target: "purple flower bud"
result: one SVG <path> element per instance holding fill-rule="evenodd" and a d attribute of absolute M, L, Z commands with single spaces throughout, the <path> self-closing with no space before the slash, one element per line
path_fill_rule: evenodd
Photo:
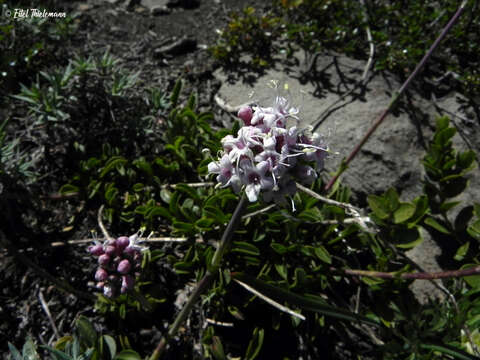
<path fill-rule="evenodd" d="M 243 121 L 246 126 L 250 126 L 251 125 L 251 121 L 253 114 L 252 108 L 248 106 L 245 106 L 238 111 L 238 117 Z"/>
<path fill-rule="evenodd" d="M 118 264 L 117 271 L 121 274 L 126 274 L 130 271 L 131 267 L 131 266 L 130 262 L 126 259 L 124 259 Z"/>
<path fill-rule="evenodd" d="M 123 250 L 130 245 L 130 241 L 128 237 L 124 236 L 120 236 L 122 237 L 117 238 L 116 242 L 116 246 L 122 250 Z"/>
<path fill-rule="evenodd" d="M 99 256 L 103 254 L 104 253 L 103 246 L 101 245 L 91 245 L 93 246 L 89 246 L 88 249 L 89 253 L 95 256 Z"/>
<path fill-rule="evenodd" d="M 124 254 L 125 254 L 133 257 L 136 251 L 136 249 L 130 246 L 129 245 L 126 249 L 125 247 Z"/>
<path fill-rule="evenodd" d="M 135 283 L 135 279 L 130 275 L 125 275 L 123 276 L 122 277 L 122 288 L 126 288 L 128 290 L 132 289 Z"/>
<path fill-rule="evenodd" d="M 117 250 L 115 246 L 113 245 L 107 245 L 105 249 L 105 253 L 111 256 L 115 255 L 115 254 Z"/>
<path fill-rule="evenodd" d="M 95 280 L 99 282 L 105 281 L 108 277 L 108 274 L 106 270 L 102 268 L 98 268 L 95 274 Z"/>
<path fill-rule="evenodd" d="M 99 256 L 98 261 L 99 265 L 103 267 L 106 267 L 110 261 L 110 256 L 106 254 L 103 254 Z"/>
<path fill-rule="evenodd" d="M 96 288 L 99 289 L 103 289 L 105 285 L 105 282 L 101 281 L 103 282 L 99 282 L 96 284 Z"/>

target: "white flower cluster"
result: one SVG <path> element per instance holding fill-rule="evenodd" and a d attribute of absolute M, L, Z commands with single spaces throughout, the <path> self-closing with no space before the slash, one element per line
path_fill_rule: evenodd
<path fill-rule="evenodd" d="M 323 168 L 324 160 L 328 153 L 328 149 L 322 137 L 308 130 L 301 130 L 294 126 L 287 128 L 287 118 L 298 120 L 298 110 L 290 106 L 288 99 L 277 95 L 273 107 L 262 108 L 258 106 L 244 107 L 239 111 L 238 116 L 244 123 L 243 127 L 239 129 L 237 136 L 228 135 L 222 139 L 223 150 L 220 154 L 219 159 L 208 164 L 209 174 L 217 174 L 217 180 L 223 187 L 231 186 L 235 192 L 239 192 L 243 186 L 250 202 L 256 202 L 262 192 L 264 202 L 273 200 L 277 203 L 284 204 L 287 196 L 293 196 L 296 191 L 296 181 L 310 186 L 317 177 L 317 172 Z"/>

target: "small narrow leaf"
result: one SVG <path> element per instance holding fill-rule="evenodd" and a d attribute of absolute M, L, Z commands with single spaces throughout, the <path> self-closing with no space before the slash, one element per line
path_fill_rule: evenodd
<path fill-rule="evenodd" d="M 468 252 L 469 248 L 470 242 L 466 242 L 466 243 L 459 247 L 454 257 L 454 259 L 458 261 L 462 261 Z"/>
<path fill-rule="evenodd" d="M 331 264 L 332 262 L 331 256 L 327 250 L 323 245 L 317 245 L 314 250 L 315 254 L 319 259 L 328 264 Z"/>
<path fill-rule="evenodd" d="M 431 217 L 427 217 L 425 220 L 425 224 L 429 225 L 430 226 L 440 232 L 446 234 L 450 234 L 450 231 L 442 225 L 435 220 L 435 219 Z"/>

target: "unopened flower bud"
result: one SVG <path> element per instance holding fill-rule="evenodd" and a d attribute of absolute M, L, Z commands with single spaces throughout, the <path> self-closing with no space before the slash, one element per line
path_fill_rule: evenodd
<path fill-rule="evenodd" d="M 105 253 L 111 256 L 115 255 L 116 251 L 116 247 L 113 245 L 108 245 L 105 249 Z"/>
<path fill-rule="evenodd" d="M 89 246 L 88 249 L 89 253 L 95 256 L 99 256 L 103 254 L 104 253 L 103 246 L 101 245 L 91 245 L 93 246 Z"/>
<path fill-rule="evenodd" d="M 130 262 L 126 259 L 124 259 L 118 264 L 117 271 L 121 274 L 126 274 L 130 271 L 131 267 L 131 266 Z"/>
<path fill-rule="evenodd" d="M 116 242 L 116 246 L 122 250 L 123 250 L 130 245 L 130 241 L 128 237 L 124 236 L 120 236 L 122 237 L 117 238 Z"/>
<path fill-rule="evenodd" d="M 108 274 L 106 270 L 102 268 L 98 268 L 95 274 L 95 280 L 99 282 L 105 281 L 108 277 Z"/>
<path fill-rule="evenodd" d="M 129 246 L 126 249 L 125 247 L 124 254 L 134 257 L 133 256 L 136 251 L 133 247 Z"/>
<path fill-rule="evenodd" d="M 250 126 L 251 125 L 251 121 L 253 114 L 252 108 L 248 106 L 244 106 L 246 107 L 242 107 L 238 112 L 238 117 L 243 121 L 246 126 Z"/>
<path fill-rule="evenodd" d="M 105 285 L 105 282 L 101 281 L 103 282 L 99 282 L 96 284 L 96 288 L 99 289 L 103 289 Z"/>
<path fill-rule="evenodd" d="M 128 289 L 128 290 L 133 288 L 135 282 L 134 278 L 130 275 L 126 275 L 122 276 L 122 288 L 124 288 Z"/>
<path fill-rule="evenodd" d="M 99 265 L 103 266 L 101 267 L 106 267 L 110 261 L 110 256 L 106 254 L 103 254 L 99 256 L 98 261 Z"/>

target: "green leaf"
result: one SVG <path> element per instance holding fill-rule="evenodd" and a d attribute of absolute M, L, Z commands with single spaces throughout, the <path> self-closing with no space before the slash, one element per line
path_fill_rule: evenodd
<path fill-rule="evenodd" d="M 75 360 L 74 357 L 70 356 L 63 352 L 54 348 L 47 346 L 42 345 L 41 347 L 49 351 L 50 353 L 54 354 L 56 359 L 67 360 Z"/>
<path fill-rule="evenodd" d="M 385 219 L 389 218 L 389 210 L 385 203 L 384 199 L 381 197 L 374 195 L 370 195 L 367 197 L 367 201 L 370 207 L 376 216 L 381 219 Z"/>
<path fill-rule="evenodd" d="M 172 192 L 165 188 L 162 188 L 160 192 L 160 196 L 163 201 L 167 204 L 169 204 L 172 196 Z"/>
<path fill-rule="evenodd" d="M 108 348 L 110 356 L 110 359 L 112 359 L 115 357 L 117 350 L 116 342 L 115 342 L 114 338 L 108 335 L 103 335 L 102 338 L 103 342 L 104 341 Z"/>
<path fill-rule="evenodd" d="M 245 283 L 257 291 L 278 302 L 287 302 L 290 304 L 303 309 L 317 312 L 326 316 L 330 316 L 339 319 L 350 321 L 358 321 L 375 326 L 379 326 L 380 324 L 373 320 L 351 312 L 328 305 L 323 299 L 316 297 L 308 296 L 301 296 L 283 289 L 281 289 L 266 283 L 260 280 L 249 276 L 243 273 L 232 273 L 232 278 L 237 279 Z"/>
<path fill-rule="evenodd" d="M 195 226 L 201 231 L 209 231 L 211 228 L 214 222 L 214 220 L 210 218 L 205 218 L 205 217 L 200 219 L 195 222 Z"/>
<path fill-rule="evenodd" d="M 142 192 L 144 189 L 144 184 L 142 183 L 137 183 L 133 185 L 132 190 L 135 192 Z"/>
<path fill-rule="evenodd" d="M 471 168 L 476 158 L 476 153 L 470 150 L 458 154 L 457 157 L 457 166 L 462 169 L 466 170 Z"/>
<path fill-rule="evenodd" d="M 71 194 L 78 193 L 80 189 L 79 187 L 71 184 L 65 184 L 60 188 L 59 193 L 66 195 Z"/>
<path fill-rule="evenodd" d="M 283 264 L 276 264 L 274 265 L 277 272 L 284 280 L 287 280 L 288 278 L 287 266 Z"/>
<path fill-rule="evenodd" d="M 319 246 L 315 246 L 314 250 L 315 254 L 319 259 L 328 264 L 332 264 L 332 260 L 331 256 L 327 250 L 323 245 L 317 245 Z"/>
<path fill-rule="evenodd" d="M 107 163 L 103 169 L 100 174 L 100 178 L 102 178 L 107 174 L 114 169 L 118 169 L 123 166 L 127 163 L 126 159 L 120 156 L 113 156 Z"/>
<path fill-rule="evenodd" d="M 450 234 L 450 231 L 445 227 L 436 221 L 435 219 L 431 217 L 427 217 L 425 220 L 425 224 L 426 224 L 430 226 L 440 232 L 446 234 Z"/>
<path fill-rule="evenodd" d="M 383 196 L 387 203 L 388 204 L 389 212 L 394 212 L 398 207 L 400 205 L 399 198 L 397 191 L 393 188 L 389 188 Z"/>
<path fill-rule="evenodd" d="M 94 347 L 96 344 L 98 336 L 96 331 L 94 327 L 88 319 L 85 316 L 81 315 L 76 319 L 76 329 L 81 343 L 86 345 L 88 347 Z"/>
<path fill-rule="evenodd" d="M 35 345 L 31 337 L 29 336 L 28 336 L 24 345 L 22 349 L 22 353 L 24 360 L 40 360 L 40 358 Z"/>
<path fill-rule="evenodd" d="M 21 354 L 17 348 L 12 344 L 9 341 L 8 343 L 8 347 L 11 355 L 12 355 L 14 360 L 23 360 L 23 358 Z"/>
<path fill-rule="evenodd" d="M 234 241 L 233 244 L 231 252 L 245 253 L 244 254 L 256 256 L 260 255 L 260 252 L 258 248 L 254 245 L 247 242 L 238 241 Z"/>
<path fill-rule="evenodd" d="M 119 305 L 118 312 L 119 316 L 121 319 L 125 319 L 126 317 L 126 305 L 127 304 L 123 303 Z"/>
<path fill-rule="evenodd" d="M 472 276 L 467 276 L 463 277 L 463 278 L 468 285 L 475 289 L 480 289 L 480 275 L 470 275 Z M 465 269 L 478 266 L 478 264 L 466 264 L 461 267 L 462 270 Z"/>
<path fill-rule="evenodd" d="M 258 356 L 263 345 L 264 335 L 264 331 L 263 329 L 255 328 L 253 332 L 252 338 L 249 344 L 244 358 L 247 360 L 254 360 Z"/>
<path fill-rule="evenodd" d="M 225 355 L 223 346 L 221 341 L 219 337 L 217 336 L 213 336 L 212 339 L 212 343 L 210 347 L 210 350 L 215 360 L 227 360 L 227 358 Z"/>
<path fill-rule="evenodd" d="M 288 252 L 288 251 L 287 247 L 283 245 L 278 243 L 272 242 L 270 245 L 271 248 L 276 252 L 281 255 L 282 255 Z"/>
<path fill-rule="evenodd" d="M 322 215 L 320 210 L 316 207 L 308 209 L 307 209 L 301 212 L 298 216 L 298 218 L 306 221 L 314 223 L 322 220 Z"/>
<path fill-rule="evenodd" d="M 64 351 L 67 344 L 73 341 L 73 337 L 71 336 L 63 336 L 55 342 L 55 346 L 54 346 L 56 349 Z"/>
<path fill-rule="evenodd" d="M 145 214 L 145 218 L 150 219 L 152 219 L 156 217 L 161 217 L 169 219 L 172 219 L 172 216 L 169 211 L 165 208 L 161 206 L 154 206 L 150 208 L 149 208 L 147 212 Z"/>
<path fill-rule="evenodd" d="M 124 350 L 117 354 L 114 358 L 114 360 L 142 360 L 139 354 L 136 352 L 130 349 L 126 349 L 128 350 Z"/>
<path fill-rule="evenodd" d="M 406 221 L 412 217 L 415 214 L 416 208 L 413 204 L 407 203 L 401 203 L 398 207 L 396 211 L 394 213 L 394 223 L 398 224 Z"/>
<path fill-rule="evenodd" d="M 480 241 L 480 220 L 477 220 L 471 225 L 467 228 L 467 231 L 469 235 L 476 239 Z"/>
<path fill-rule="evenodd" d="M 436 127 L 437 131 L 439 131 L 443 129 L 448 128 L 450 119 L 446 116 L 441 116 L 436 119 Z"/>
<path fill-rule="evenodd" d="M 470 242 L 466 242 L 466 243 L 459 247 L 454 257 L 454 259 L 458 261 L 462 261 L 468 252 L 470 244 Z"/>
<path fill-rule="evenodd" d="M 178 101 L 179 95 L 183 85 L 182 80 L 183 79 L 179 78 L 176 83 L 172 92 L 170 99 L 171 106 L 172 108 L 176 106 Z"/>
<path fill-rule="evenodd" d="M 439 345 L 435 344 L 420 344 L 420 347 L 424 349 L 431 350 L 444 354 L 452 356 L 456 359 L 463 360 L 477 360 L 480 359 L 476 356 L 471 355 L 455 347 L 444 344 Z"/>
<path fill-rule="evenodd" d="M 440 209 L 441 212 L 446 212 L 453 208 L 454 207 L 461 203 L 460 201 L 454 201 L 452 202 L 445 202 L 441 204 L 439 209 Z"/>

